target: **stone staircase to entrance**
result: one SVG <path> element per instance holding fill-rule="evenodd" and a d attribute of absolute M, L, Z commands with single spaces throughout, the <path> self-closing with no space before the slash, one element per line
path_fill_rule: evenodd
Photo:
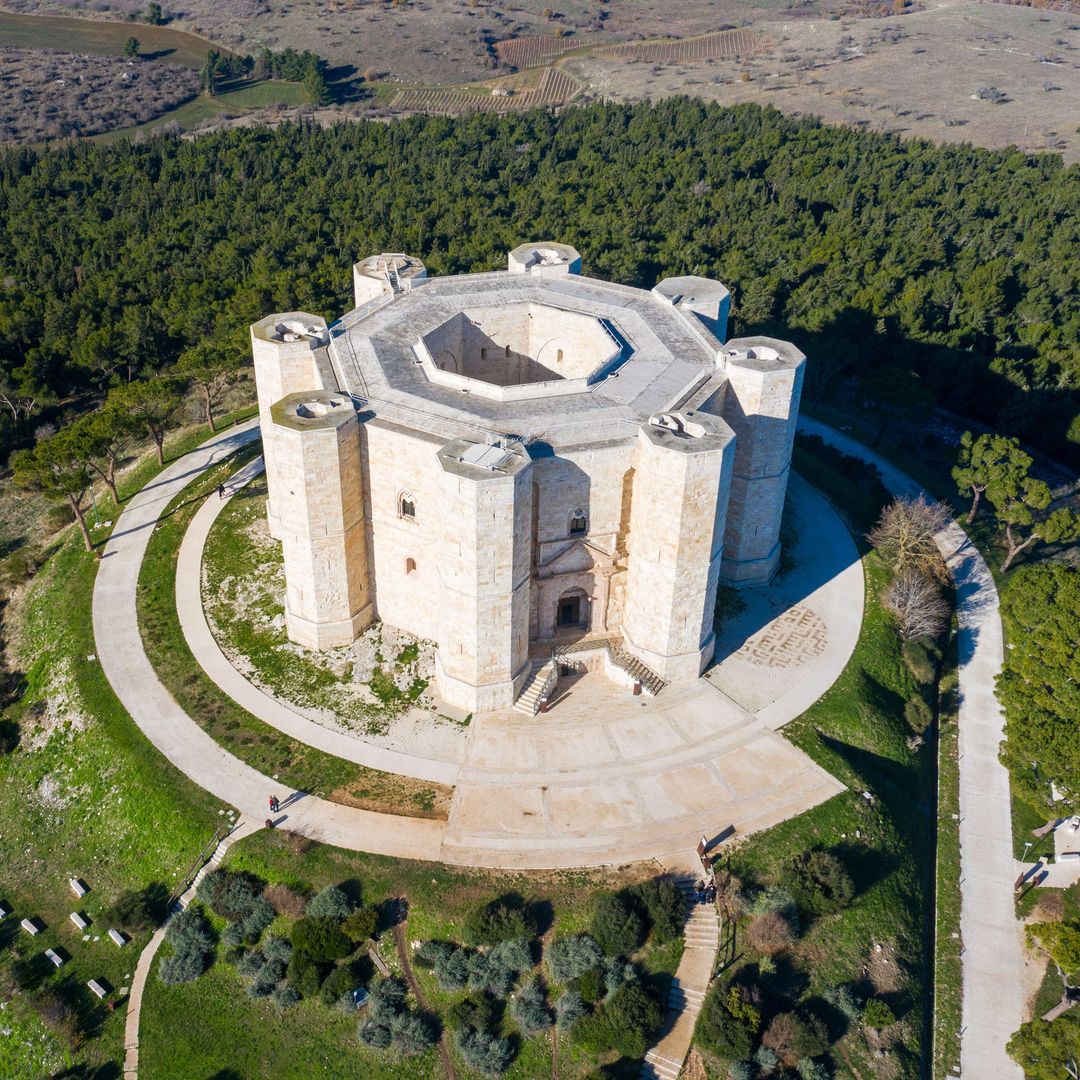
<path fill-rule="evenodd" d="M 525 683 L 521 693 L 513 705 L 515 709 L 530 716 L 535 716 L 539 712 L 540 700 L 548 686 L 549 680 L 556 672 L 556 663 L 553 658 L 535 667 Z"/>
<path fill-rule="evenodd" d="M 648 1051 L 640 1075 L 643 1080 L 677 1080 L 690 1047 L 697 1017 L 701 1010 L 715 966 L 719 939 L 719 921 L 715 905 L 698 903 L 694 890 L 695 878 L 683 877 L 675 880 L 687 906 L 687 919 L 684 929 L 684 952 L 669 991 L 667 1003 L 668 1011 L 662 1036 L 656 1046 Z"/>
<path fill-rule="evenodd" d="M 615 642 L 609 645 L 609 654 L 613 662 L 625 671 L 636 681 L 640 682 L 644 691 L 652 696 L 656 696 L 666 685 L 666 681 L 639 659 L 631 653 L 619 642 Z"/>

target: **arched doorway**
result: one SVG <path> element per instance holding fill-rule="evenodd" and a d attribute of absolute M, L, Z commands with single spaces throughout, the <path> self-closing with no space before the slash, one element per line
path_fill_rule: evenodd
<path fill-rule="evenodd" d="M 556 634 L 574 630 L 587 630 L 589 625 L 589 596 L 582 588 L 575 588 L 561 594 L 556 605 L 554 630 Z"/>

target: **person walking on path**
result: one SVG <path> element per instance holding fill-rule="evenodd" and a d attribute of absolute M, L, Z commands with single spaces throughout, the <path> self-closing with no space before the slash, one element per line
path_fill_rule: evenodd
<path fill-rule="evenodd" d="M 226 496 L 226 491 L 225 487 L 223 483 L 219 483 L 216 490 L 218 495 L 219 499 L 224 499 Z"/>
<path fill-rule="evenodd" d="M 281 807 L 278 799 L 274 794 L 269 797 L 269 808 L 272 813 L 277 813 Z"/>

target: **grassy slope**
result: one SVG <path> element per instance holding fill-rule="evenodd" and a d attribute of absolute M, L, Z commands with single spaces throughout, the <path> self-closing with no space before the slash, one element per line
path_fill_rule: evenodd
<path fill-rule="evenodd" d="M 937 1080 L 950 1075 L 958 1064 L 959 1036 L 961 1021 L 962 988 L 960 922 L 959 766 L 957 754 L 958 736 L 958 703 L 955 674 L 951 671 L 942 679 L 939 709 L 937 840 L 935 882 L 934 997 L 932 1076 Z M 954 668 L 956 640 L 954 635 L 946 661 L 949 667 Z"/>
<path fill-rule="evenodd" d="M 39 956 L 46 947 L 62 944 L 73 958 L 58 974 L 47 969 L 44 987 L 70 983 L 70 996 L 101 1037 L 88 1041 L 73 1059 L 90 1065 L 122 1058 L 123 1008 L 110 1015 L 94 1006 L 85 988 L 86 979 L 103 976 L 117 989 L 127 985 L 145 934 L 121 950 L 108 941 L 98 915 L 121 890 L 161 881 L 170 891 L 220 825 L 219 803 L 167 765 L 131 721 L 97 665 L 90 613 L 97 563 L 83 551 L 79 536 L 70 528 L 59 539 L 57 549 L 30 586 L 20 622 L 20 654 L 27 660 L 24 690 L 9 715 L 20 721 L 22 736 L 18 750 L 0 758 L 0 859 L 4 863 L 3 896 L 15 912 L 4 924 L 2 969 L 19 957 Z M 72 1057 L 58 1039 L 45 1031 L 25 996 L 17 997 L 4 1016 L 16 1034 L 0 1041 L 0 1077 L 45 1075 Z M 140 489 L 159 469 L 153 455 L 146 455 L 122 480 L 123 498 Z M 174 459 L 204 440 L 207 434 L 201 426 L 178 434 L 167 443 L 167 458 Z M 97 941 L 83 942 L 67 916 L 77 908 L 90 916 Z M 44 919 L 48 931 L 33 940 L 17 931 L 17 920 L 30 914 Z M 85 878 L 93 891 L 78 902 L 66 884 L 73 874 Z"/>
<path fill-rule="evenodd" d="M 216 49 L 224 55 L 231 55 L 230 50 L 197 35 L 163 26 L 152 26 L 142 23 L 82 19 L 56 15 L 29 15 L 0 10 L 0 45 L 24 48 L 45 48 L 123 57 L 125 43 L 131 35 L 139 39 L 142 57 L 186 66 L 198 70 L 204 65 L 208 49 Z"/>
<path fill-rule="evenodd" d="M 200 1080 L 228 1067 L 245 1079 L 271 1075 L 277 1080 L 335 1077 L 348 1073 L 373 1079 L 441 1077 L 441 1069 L 434 1053 L 415 1059 L 398 1059 L 369 1051 L 357 1043 L 354 1020 L 310 1003 L 282 1015 L 266 1002 L 250 1000 L 232 968 L 220 960 L 207 975 L 183 987 L 163 987 L 154 979 L 148 984 L 141 1043 L 140 1072 L 150 1080 Z M 508 890 L 540 904 L 542 926 L 555 935 L 587 928 L 595 891 L 628 879 L 611 873 L 573 871 L 539 874 L 470 870 L 355 853 L 300 841 L 281 833 L 258 833 L 235 846 L 226 864 L 309 893 L 329 883 L 360 882 L 367 904 L 405 895 L 409 902 L 408 939 L 457 938 L 466 915 L 476 904 Z M 550 1037 L 543 1035 L 523 1041 L 508 1080 L 536 1080 L 552 1076 Z M 679 943 L 647 951 L 642 961 L 649 972 L 671 973 L 678 964 Z M 437 1013 L 463 995 L 441 992 L 428 969 L 413 967 L 422 990 Z M 582 1076 L 592 1064 L 559 1039 L 560 1078 Z M 378 947 L 392 969 L 398 970 L 392 938 L 384 933 Z M 457 1062 L 460 1076 L 474 1075 Z M 507 1018 L 504 1030 L 511 1033 L 514 1025 Z"/>
<path fill-rule="evenodd" d="M 932 849 L 933 750 L 911 751 L 905 741 L 910 732 L 903 718 L 903 704 L 918 688 L 901 657 L 898 640 L 877 598 L 888 577 L 875 554 L 864 555 L 867 603 L 859 641 L 842 675 L 818 702 L 783 730 L 787 737 L 850 787 L 851 791 L 747 841 L 732 855 L 731 868 L 751 885 L 778 880 L 784 860 L 793 853 L 820 845 L 841 853 L 857 886 L 857 898 L 849 909 L 811 923 L 793 952 L 794 966 L 779 964 L 777 975 L 758 978 L 771 995 L 806 1001 L 842 981 L 860 983 L 874 943 L 893 946 L 906 976 L 901 991 L 886 996 L 901 1022 L 891 1033 L 903 1043 L 893 1057 L 904 1062 L 902 1075 L 917 1076 L 928 997 L 924 952 L 927 872 Z M 798 465 L 825 494 L 856 509 L 851 530 L 860 536 L 872 522 L 877 509 L 856 496 L 848 482 L 820 464 L 803 461 Z M 875 1062 L 859 1030 L 851 1028 L 833 1053 L 837 1076 L 874 1075 Z M 871 805 L 860 795 L 866 789 L 876 797 Z"/>

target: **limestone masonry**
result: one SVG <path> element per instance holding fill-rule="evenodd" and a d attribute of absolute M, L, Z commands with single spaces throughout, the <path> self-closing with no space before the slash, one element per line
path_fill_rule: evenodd
<path fill-rule="evenodd" d="M 400 254 L 375 255 L 354 266 L 355 309 L 334 324 L 301 311 L 267 316 L 251 329 L 269 495 L 269 530 L 284 546 L 287 630 L 292 640 L 317 649 L 347 644 L 377 619 L 437 643 L 437 693 L 449 704 L 473 711 L 506 708 L 558 647 L 572 643 L 583 655 L 594 638 L 622 668 L 649 674 L 651 684 L 696 679 L 712 657 L 716 587 L 764 584 L 774 572 L 805 357 L 790 343 L 764 338 L 725 339 L 730 294 L 721 283 L 697 277 L 666 278 L 650 292 L 581 276 L 579 253 L 564 244 L 524 244 L 509 254 L 508 271 L 429 279 L 421 260 Z"/>

